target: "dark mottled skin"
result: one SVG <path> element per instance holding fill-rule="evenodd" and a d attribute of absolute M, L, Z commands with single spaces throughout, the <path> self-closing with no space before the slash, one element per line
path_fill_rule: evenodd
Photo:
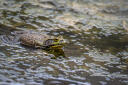
<path fill-rule="evenodd" d="M 60 38 L 46 35 L 46 34 L 37 33 L 33 32 L 20 31 L 16 31 L 16 32 L 11 33 L 16 37 L 17 42 L 18 41 L 20 41 L 20 43 L 27 46 L 36 47 L 36 48 L 41 47 L 52 46 L 54 42 L 55 43 L 57 43 L 53 45 L 55 46 L 56 45 L 62 44 L 62 42 L 60 42 L 60 40 L 63 41 L 63 38 Z"/>

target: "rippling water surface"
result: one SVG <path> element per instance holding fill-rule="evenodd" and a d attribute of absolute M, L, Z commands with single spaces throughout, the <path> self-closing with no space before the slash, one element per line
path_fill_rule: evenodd
<path fill-rule="evenodd" d="M 3 42 L 2 37 L 0 43 L 0 85 L 127 85 L 128 83 L 128 37 L 127 28 L 124 27 L 122 22 L 125 21 L 126 23 L 126 27 L 128 27 L 128 0 L 0 0 L 0 37 L 4 35 L 10 35 L 12 31 L 29 30 L 36 32 L 44 33 L 49 35 L 56 36 L 62 35 L 67 42 L 67 43 L 63 49 L 65 57 L 58 58 L 54 59 L 50 58 L 53 56 L 57 56 L 49 52 L 39 49 L 34 49 L 19 45 L 11 43 L 12 42 L 7 43 Z M 60 50 L 57 54 L 59 54 Z"/>

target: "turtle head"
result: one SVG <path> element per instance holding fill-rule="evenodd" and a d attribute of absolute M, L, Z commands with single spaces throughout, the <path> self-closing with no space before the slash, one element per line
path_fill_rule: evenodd
<path fill-rule="evenodd" d="M 62 36 L 57 36 L 59 37 L 55 37 L 51 39 L 46 40 L 45 45 L 48 46 L 55 48 L 59 48 L 63 47 L 66 42 L 65 41 Z"/>

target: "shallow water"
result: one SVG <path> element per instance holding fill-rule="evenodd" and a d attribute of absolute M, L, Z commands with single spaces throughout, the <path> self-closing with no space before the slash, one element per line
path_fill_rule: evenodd
<path fill-rule="evenodd" d="M 55 56 L 50 52 L 39 49 L 33 49 L 21 45 L 11 44 L 4 43 L 1 39 L 0 42 L 0 85 L 127 85 L 128 81 L 128 35 L 127 31 L 123 26 L 122 21 L 124 20 L 128 22 L 128 0 L 49 0 L 4 0 L 0 0 L 0 36 L 5 35 L 10 35 L 12 31 L 25 30 L 29 30 L 37 32 L 44 33 L 49 35 L 56 36 L 62 35 L 67 42 L 67 43 L 63 49 L 65 57 L 53 59 L 51 57 Z M 63 52 L 59 51 L 59 53 Z"/>

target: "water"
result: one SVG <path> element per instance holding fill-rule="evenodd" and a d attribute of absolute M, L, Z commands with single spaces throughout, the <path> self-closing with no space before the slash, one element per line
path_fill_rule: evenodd
<path fill-rule="evenodd" d="M 57 36 L 61 35 L 66 39 L 67 43 L 63 49 L 65 57 L 53 59 L 51 57 L 55 56 L 50 52 L 39 49 L 34 49 L 22 46 L 22 45 L 9 44 L 3 43 L 5 42 L 0 41 L 0 85 L 127 85 L 128 81 L 128 42 L 127 37 L 128 35 L 127 30 L 124 29 L 122 22 L 124 20 L 128 23 L 128 9 L 127 4 L 128 6 L 128 0 L 50 0 L 52 1 L 42 0 L 0 0 L 0 35 L 10 35 L 12 31 L 25 30 L 29 30 L 44 33 L 50 35 Z M 63 52 L 59 50 L 59 53 Z"/>

